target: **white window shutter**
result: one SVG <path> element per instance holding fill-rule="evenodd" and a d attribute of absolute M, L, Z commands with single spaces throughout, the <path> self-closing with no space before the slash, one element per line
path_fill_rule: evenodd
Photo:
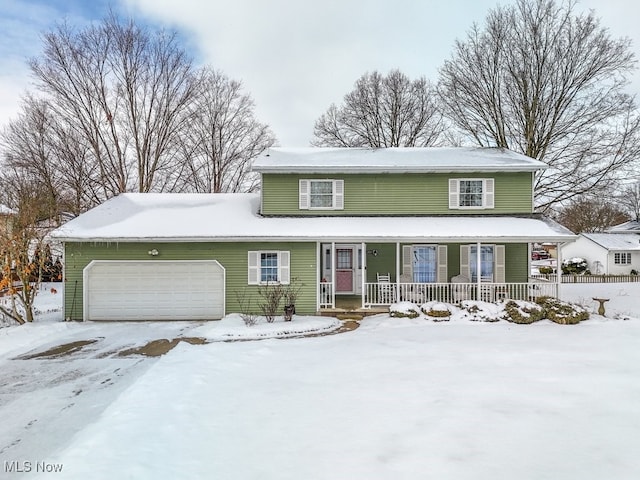
<path fill-rule="evenodd" d="M 254 251 L 248 251 L 248 285 L 254 285 L 259 284 L 260 278 L 260 252 Z"/>
<path fill-rule="evenodd" d="M 290 251 L 279 251 L 278 254 L 278 279 L 281 284 L 290 284 Z"/>
<path fill-rule="evenodd" d="M 466 277 L 471 281 L 470 258 L 470 245 L 460 245 L 460 275 Z"/>
<path fill-rule="evenodd" d="M 495 254 L 494 263 L 494 272 L 495 282 L 500 283 L 505 283 L 505 245 L 495 245 L 494 250 L 494 256 Z"/>
<path fill-rule="evenodd" d="M 309 209 L 310 201 L 310 180 L 300 179 L 299 182 L 299 209 L 303 210 L 304 209 Z"/>
<path fill-rule="evenodd" d="M 333 185 L 334 203 L 334 209 L 340 210 L 344 209 L 344 180 L 340 179 L 341 180 L 334 180 Z"/>
<path fill-rule="evenodd" d="M 447 245 L 437 245 L 437 277 L 436 281 L 439 283 L 447 283 L 448 279 L 447 256 Z"/>
<path fill-rule="evenodd" d="M 459 209 L 459 183 L 457 179 L 449 179 L 449 209 Z"/>
<path fill-rule="evenodd" d="M 494 179 L 485 179 L 483 183 L 484 208 L 494 208 Z"/>
<path fill-rule="evenodd" d="M 413 282 L 412 263 L 413 262 L 412 247 L 411 245 L 404 245 L 402 248 L 402 275 L 409 280 L 407 282 Z"/>

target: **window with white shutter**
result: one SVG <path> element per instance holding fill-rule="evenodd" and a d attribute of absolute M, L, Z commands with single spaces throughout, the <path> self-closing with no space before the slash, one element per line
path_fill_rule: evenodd
<path fill-rule="evenodd" d="M 479 179 L 474 178 L 472 179 L 449 179 L 449 209 L 490 209 L 494 208 L 495 188 L 495 183 L 493 178 Z"/>
<path fill-rule="evenodd" d="M 248 251 L 248 285 L 258 285 L 271 283 L 290 284 L 290 251 Z"/>
<path fill-rule="evenodd" d="M 336 180 L 328 179 L 299 179 L 299 209 L 304 210 L 340 210 L 344 209 L 344 180 L 340 179 Z"/>

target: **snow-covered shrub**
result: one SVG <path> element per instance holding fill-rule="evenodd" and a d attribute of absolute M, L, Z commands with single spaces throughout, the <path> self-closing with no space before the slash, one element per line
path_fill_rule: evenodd
<path fill-rule="evenodd" d="M 576 324 L 589 318 L 589 314 L 587 310 L 581 306 L 568 303 L 552 297 L 541 297 L 535 300 L 542 308 L 544 312 L 544 317 L 558 324 Z"/>
<path fill-rule="evenodd" d="M 252 310 L 252 304 L 251 299 L 245 287 L 242 291 L 235 291 L 236 298 L 240 309 L 240 316 L 247 327 L 248 326 L 253 326 L 257 323 L 258 317 Z"/>
<path fill-rule="evenodd" d="M 391 304 L 389 308 L 389 316 L 396 318 L 416 318 L 420 316 L 420 313 L 416 305 L 411 302 L 406 301 L 402 301 L 397 303 Z"/>
<path fill-rule="evenodd" d="M 554 270 L 553 267 L 549 266 L 539 266 L 538 269 L 539 273 L 545 275 L 553 274 Z"/>
<path fill-rule="evenodd" d="M 503 318 L 510 322 L 520 324 L 531 324 L 544 318 L 544 309 L 538 304 L 531 302 L 510 300 L 505 303 Z"/>
<path fill-rule="evenodd" d="M 462 310 L 461 313 L 462 318 L 467 320 L 481 322 L 496 322 L 500 320 L 500 315 L 501 307 L 494 303 L 471 300 L 463 300 L 460 305 Z"/>
<path fill-rule="evenodd" d="M 450 306 L 444 303 L 434 301 L 426 303 L 421 306 L 421 311 L 430 319 L 437 322 L 440 321 L 449 321 L 452 313 Z"/>
<path fill-rule="evenodd" d="M 582 274 L 587 273 L 587 269 L 588 265 L 586 259 L 579 257 L 575 257 L 564 260 L 562 263 L 562 274 Z"/>
<path fill-rule="evenodd" d="M 280 303 L 284 295 L 284 289 L 282 285 L 278 283 L 270 283 L 268 282 L 264 285 L 262 285 L 257 289 L 262 301 L 259 306 L 268 323 L 273 323 L 278 312 Z"/>

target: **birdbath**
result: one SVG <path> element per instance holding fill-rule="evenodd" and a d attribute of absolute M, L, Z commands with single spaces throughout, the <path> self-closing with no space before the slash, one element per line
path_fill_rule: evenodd
<path fill-rule="evenodd" d="M 597 298 L 591 298 L 595 301 L 599 302 L 598 314 L 602 316 L 606 315 L 605 314 L 605 312 L 604 303 L 610 300 L 611 299 Z"/>

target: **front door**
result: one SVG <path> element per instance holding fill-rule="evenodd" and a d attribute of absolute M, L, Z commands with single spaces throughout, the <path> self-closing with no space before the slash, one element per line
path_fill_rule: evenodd
<path fill-rule="evenodd" d="M 336 293 L 354 293 L 354 248 L 336 248 Z"/>

